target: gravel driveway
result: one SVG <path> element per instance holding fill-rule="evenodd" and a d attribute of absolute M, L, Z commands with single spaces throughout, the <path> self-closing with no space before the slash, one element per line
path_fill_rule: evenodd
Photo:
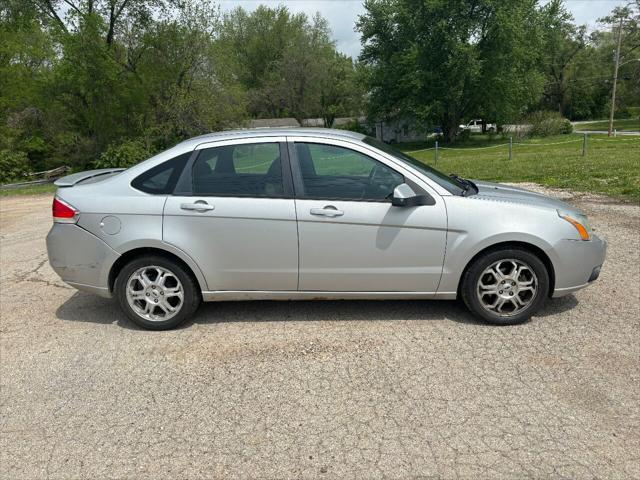
<path fill-rule="evenodd" d="M 1 319 L 0 330 L 0 477 L 9 479 L 62 478 L 464 478 L 640 478 L 640 207 L 616 203 L 604 197 L 570 195 L 552 191 L 585 209 L 599 233 L 609 241 L 608 261 L 597 284 L 572 296 L 554 300 L 530 323 L 514 327 L 493 327 L 475 322 L 456 302 L 269 302 L 209 304 L 200 309 L 194 322 L 174 332 L 140 331 L 123 316 L 112 301 L 81 294 L 61 283 L 47 264 L 44 239 L 50 224 L 50 196 L 2 198 L 0 202 Z"/>

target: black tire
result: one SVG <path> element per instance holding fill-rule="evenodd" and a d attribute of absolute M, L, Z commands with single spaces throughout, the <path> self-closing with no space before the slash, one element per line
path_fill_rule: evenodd
<path fill-rule="evenodd" d="M 156 255 L 146 255 L 136 258 L 124 266 L 117 276 L 114 287 L 114 292 L 122 311 L 137 325 L 148 330 L 166 330 L 178 327 L 194 315 L 201 302 L 201 294 L 197 282 L 191 273 L 184 266 L 170 259 Z M 153 321 L 140 316 L 129 304 L 126 291 L 129 278 L 138 270 L 147 266 L 159 266 L 173 273 L 178 279 L 182 286 L 183 296 L 181 309 L 172 317 L 167 320 L 157 320 Z"/>
<path fill-rule="evenodd" d="M 548 297 L 550 284 L 548 271 L 545 265 L 538 256 L 526 249 L 517 247 L 508 247 L 503 249 L 490 250 L 476 258 L 463 275 L 460 292 L 462 299 L 471 313 L 487 322 L 498 325 L 513 325 L 525 322 L 543 306 Z M 524 309 L 519 312 L 507 315 L 501 315 L 486 308 L 481 303 L 477 293 L 478 283 L 483 272 L 498 260 L 514 259 L 530 266 L 537 278 L 537 290 Z"/>

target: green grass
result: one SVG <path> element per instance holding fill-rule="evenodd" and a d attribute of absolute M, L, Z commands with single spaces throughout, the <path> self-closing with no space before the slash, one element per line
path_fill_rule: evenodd
<path fill-rule="evenodd" d="M 614 120 L 613 128 L 619 131 L 640 131 L 640 119 L 636 118 L 631 119 L 618 119 Z M 581 123 L 573 126 L 575 131 L 592 130 L 600 130 L 604 131 L 608 130 L 609 120 L 603 120 L 601 121 L 597 121 L 586 123 Z"/>
<path fill-rule="evenodd" d="M 45 184 L 43 185 L 38 185 L 7 190 L 0 190 L 0 197 L 14 196 L 21 195 L 32 195 L 48 193 L 52 193 L 56 191 L 57 187 L 52 184 Z"/>
<path fill-rule="evenodd" d="M 403 150 L 418 159 L 446 173 L 454 173 L 468 178 L 500 182 L 532 182 L 552 187 L 605 194 L 619 199 L 640 202 L 640 137 L 619 137 L 610 139 L 603 135 L 592 135 L 588 136 L 587 155 L 582 157 L 582 137 L 575 135 L 558 136 L 517 141 L 525 144 L 513 144 L 513 160 L 508 159 L 508 146 L 497 146 L 509 141 L 499 137 L 491 140 L 484 136 L 473 136 L 469 140 L 450 146 L 456 150 L 439 149 L 437 165 L 434 150 L 412 152 L 421 148 L 433 148 L 433 142 L 417 145 L 401 146 Z M 476 147 L 494 147 L 475 150 Z M 560 143 L 555 145 L 543 144 Z"/>

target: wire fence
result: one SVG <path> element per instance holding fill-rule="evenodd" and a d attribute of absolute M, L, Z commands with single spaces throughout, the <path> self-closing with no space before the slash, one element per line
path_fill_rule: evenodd
<path fill-rule="evenodd" d="M 33 180 L 27 180 L 20 182 L 0 185 L 0 190 L 9 190 L 51 183 L 65 174 L 70 171 L 70 167 L 66 166 L 62 166 L 53 169 L 39 172 L 27 173 L 24 177 L 29 178 L 40 177 Z"/>
<path fill-rule="evenodd" d="M 520 142 L 514 142 L 512 137 L 509 138 L 509 142 L 494 145 L 479 147 L 463 147 L 461 148 L 440 146 L 438 140 L 433 147 L 426 148 L 415 150 L 405 152 L 411 154 L 420 153 L 430 151 L 434 151 L 434 160 L 437 165 L 439 158 L 439 152 L 444 151 L 454 151 L 465 152 L 480 151 L 492 149 L 508 148 L 508 159 L 513 160 L 515 153 L 513 147 L 544 147 L 577 143 L 581 143 L 581 155 L 585 158 L 588 154 L 588 144 L 593 141 L 598 142 L 613 142 L 617 143 L 624 142 L 636 142 L 640 148 L 640 136 L 631 138 L 619 138 L 614 139 L 604 138 L 596 138 L 590 137 L 585 133 L 581 138 L 557 142 L 538 143 Z"/>

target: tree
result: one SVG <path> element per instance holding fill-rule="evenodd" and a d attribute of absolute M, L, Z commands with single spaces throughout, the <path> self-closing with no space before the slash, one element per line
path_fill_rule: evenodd
<path fill-rule="evenodd" d="M 370 113 L 376 117 L 411 115 L 426 123 L 441 125 L 447 141 L 454 141 L 460 122 L 469 115 L 478 115 L 500 121 L 514 118 L 530 103 L 538 99 L 543 87 L 543 75 L 536 67 L 540 61 L 540 33 L 542 18 L 534 0 L 480 0 L 473 2 L 462 0 L 365 0 L 366 13 L 359 18 L 357 25 L 363 44 L 361 59 L 369 68 L 368 83 L 370 98 Z"/>
<path fill-rule="evenodd" d="M 152 140 L 156 149 L 165 147 L 181 139 L 239 124 L 246 116 L 244 91 L 233 73 L 234 66 L 226 51 L 214 38 L 220 27 L 217 9 L 204 3 L 197 2 L 184 4 L 176 19 L 155 22 L 140 38 L 139 46 L 132 67 L 143 97 L 139 120 L 142 129 Z"/>
<path fill-rule="evenodd" d="M 611 50 L 603 46 L 601 39 L 601 32 L 595 31 L 587 37 L 584 48 L 579 51 L 567 68 L 564 78 L 564 94 L 562 99 L 563 113 L 566 117 L 575 120 L 598 119 L 606 117 L 606 107 L 610 90 L 610 72 L 606 67 L 610 60 Z M 544 97 L 542 103 L 542 107 L 554 109 L 554 105 L 549 101 L 549 97 Z"/>
<path fill-rule="evenodd" d="M 542 67 L 546 74 L 543 106 L 551 110 L 555 110 L 564 116 L 567 112 L 568 94 L 572 84 L 579 75 L 578 61 L 581 53 L 586 47 L 586 26 L 576 26 L 573 22 L 573 17 L 564 7 L 561 0 L 553 0 L 542 7 L 540 11 L 545 27 L 542 31 L 543 38 L 542 59 Z"/>
<path fill-rule="evenodd" d="M 102 37 L 109 46 L 113 45 L 116 34 L 123 23 L 149 23 L 155 14 L 168 14 L 171 9 L 170 0 L 86 0 L 82 1 L 70 0 L 32 0 L 43 16 L 52 24 L 67 33 L 78 29 L 86 17 L 94 15 L 99 17 L 103 20 L 105 27 L 102 33 Z M 67 15 L 61 15 L 63 5 L 67 10 Z"/>
<path fill-rule="evenodd" d="M 608 132 L 610 137 L 612 133 L 613 123 L 616 107 L 616 94 L 620 67 L 630 64 L 636 64 L 640 61 L 640 57 L 637 53 L 640 46 L 640 0 L 634 2 L 630 2 L 626 5 L 621 7 L 616 7 L 609 16 L 600 19 L 600 21 L 611 26 L 612 30 L 616 29 L 615 38 L 615 46 L 613 62 L 613 74 Z M 640 99 L 640 81 L 636 75 L 634 84 L 631 88 L 631 94 L 636 100 Z M 636 74 L 640 72 L 640 68 L 634 65 Z"/>
<path fill-rule="evenodd" d="M 38 12 L 28 3 L 17 0 L 7 0 L 0 4 L 0 150 L 12 151 L 11 158 L 25 160 L 24 170 L 39 170 L 49 152 L 48 144 L 45 140 L 46 132 L 49 127 L 46 117 L 45 107 L 48 103 L 41 86 L 50 80 L 50 60 L 54 55 L 53 40 L 47 31 L 42 28 L 38 20 Z"/>
<path fill-rule="evenodd" d="M 42 169 L 63 164 L 86 169 L 110 146 L 133 141 L 142 142 L 148 151 L 163 149 L 186 137 L 240 124 L 246 116 L 244 91 L 234 74 L 229 55 L 216 40 L 221 25 L 217 8 L 205 2 L 184 1 L 161 20 L 146 16 L 145 11 L 158 3 L 135 0 L 124 2 L 83 1 L 73 5 L 64 17 L 57 16 L 56 3 L 33 3 L 9 0 L 0 9 L 0 149 L 25 153 L 32 169 Z M 43 16 L 43 5 L 55 9 Z"/>
<path fill-rule="evenodd" d="M 329 128 L 333 126 L 336 117 L 359 111 L 363 96 L 363 92 L 360 86 L 357 68 L 351 58 L 341 53 L 331 51 L 325 60 L 320 81 L 320 112 L 324 122 L 324 126 Z"/>
<path fill-rule="evenodd" d="M 250 115 L 254 117 L 279 117 L 292 116 L 301 122 L 305 117 L 322 115 L 330 125 L 337 113 L 344 114 L 352 113 L 358 102 L 352 99 L 359 95 L 357 85 L 351 79 L 355 70 L 351 60 L 337 54 L 327 21 L 318 14 L 310 19 L 305 14 L 291 14 L 286 7 L 270 8 L 261 6 L 249 14 L 243 8 L 237 8 L 225 16 L 219 39 L 233 58 L 237 69 L 237 77 L 247 90 Z"/>

